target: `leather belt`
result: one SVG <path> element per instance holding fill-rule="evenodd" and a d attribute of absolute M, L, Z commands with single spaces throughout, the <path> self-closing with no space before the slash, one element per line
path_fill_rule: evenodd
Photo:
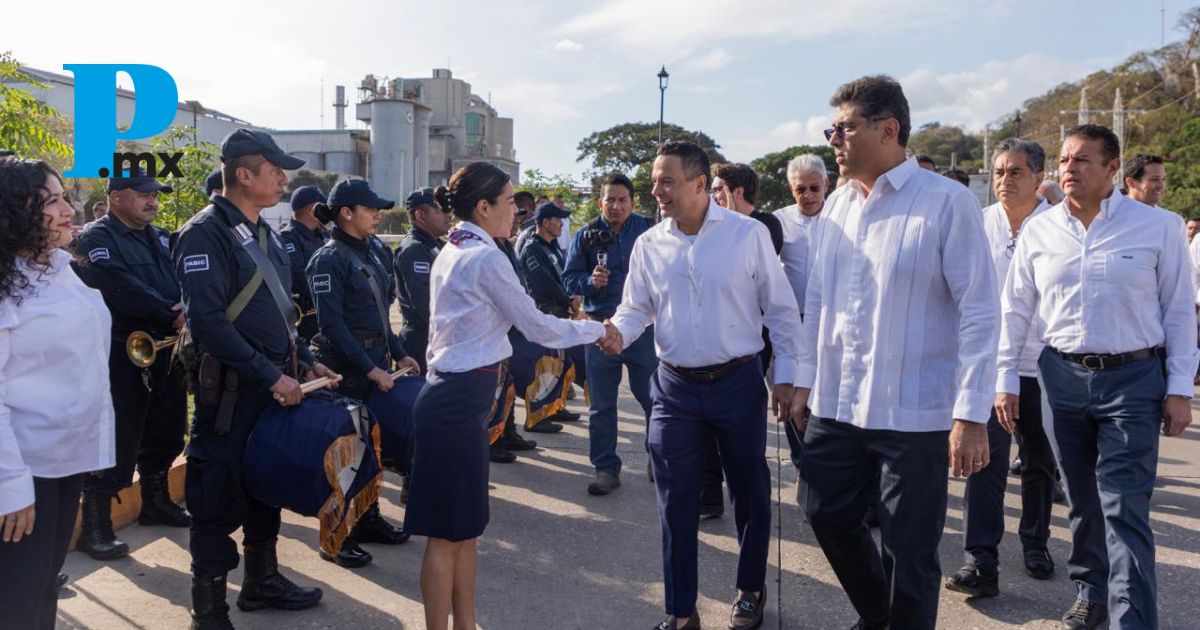
<path fill-rule="evenodd" d="M 365 336 L 354 334 L 355 339 L 361 346 L 365 350 L 369 350 L 386 345 L 386 339 L 384 335 L 380 334 Z"/>
<path fill-rule="evenodd" d="M 1124 353 L 1110 354 L 1066 353 L 1051 347 L 1047 348 L 1064 360 L 1081 365 L 1090 370 L 1107 370 L 1116 368 L 1154 356 L 1165 357 L 1165 352 L 1163 348 L 1159 347 L 1142 349 Z"/>
<path fill-rule="evenodd" d="M 758 355 L 748 355 L 739 357 L 721 364 L 696 368 L 686 368 L 673 365 L 665 361 L 660 361 L 661 365 L 677 375 L 686 379 L 698 382 L 714 382 L 723 378 L 736 368 L 753 360 L 757 360 Z"/>

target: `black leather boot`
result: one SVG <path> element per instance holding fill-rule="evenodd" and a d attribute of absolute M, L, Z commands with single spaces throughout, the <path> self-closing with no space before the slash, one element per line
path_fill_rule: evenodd
<path fill-rule="evenodd" d="M 229 608 L 226 602 L 226 577 L 210 578 L 193 576 L 192 581 L 192 600 L 193 604 L 191 630 L 233 630 L 234 627 L 229 617 Z"/>
<path fill-rule="evenodd" d="M 114 533 L 111 518 L 111 497 L 101 496 L 85 492 L 82 502 L 82 520 L 80 536 L 76 547 L 96 560 L 114 560 L 125 556 L 130 552 L 127 544 L 117 539 Z"/>
<path fill-rule="evenodd" d="M 191 516 L 188 511 L 171 500 L 168 483 L 167 471 L 141 476 L 141 485 L 142 507 L 138 519 L 139 524 L 146 525 L 165 525 L 173 527 L 188 527 L 191 523 Z"/>
<path fill-rule="evenodd" d="M 245 545 L 245 575 L 241 591 L 237 601 L 238 608 L 247 612 L 268 608 L 287 610 L 298 610 L 315 606 L 321 599 L 323 594 L 320 588 L 301 588 L 279 573 L 276 552 L 276 541 L 273 539 L 268 542 L 258 545 Z"/>
<path fill-rule="evenodd" d="M 362 543 L 373 543 L 391 545 L 403 544 L 411 537 L 401 528 L 394 526 L 381 516 L 378 503 L 374 503 L 359 519 L 351 533 L 351 538 Z"/>

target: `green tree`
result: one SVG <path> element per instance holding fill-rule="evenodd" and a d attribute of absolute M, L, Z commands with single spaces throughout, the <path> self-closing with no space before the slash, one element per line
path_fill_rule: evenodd
<path fill-rule="evenodd" d="M 908 145 L 909 151 L 917 155 L 927 155 L 933 158 L 939 170 L 950 169 L 953 154 L 957 161 L 958 168 L 966 171 L 977 170 L 982 163 L 982 139 L 974 134 L 968 134 L 960 127 L 932 122 L 922 126 L 911 134 Z"/>
<path fill-rule="evenodd" d="M 38 101 L 32 93 L 5 83 L 24 83 L 41 90 L 49 87 L 22 72 L 20 63 L 7 51 L 0 55 L 0 148 L 11 150 L 21 157 L 46 160 L 61 170 L 74 153 L 72 147 L 61 139 L 60 134 L 65 128 L 62 118 L 54 109 Z"/>
<path fill-rule="evenodd" d="M 536 197 L 545 196 L 552 199 L 557 196 L 563 196 L 567 210 L 571 214 L 572 223 L 589 220 L 596 212 L 592 204 L 588 203 L 588 199 L 580 194 L 578 184 L 571 176 L 562 174 L 546 175 L 539 169 L 527 169 L 522 176 L 522 182 L 514 189 L 518 191 L 527 191 Z"/>
<path fill-rule="evenodd" d="M 589 174 L 593 184 L 593 195 L 599 195 L 597 183 L 607 172 L 619 171 L 630 176 L 634 184 L 636 207 L 649 216 L 654 216 L 655 202 L 649 193 L 651 186 L 651 166 L 658 148 L 658 123 L 624 123 L 592 134 L 580 141 L 577 147 L 579 154 L 577 162 L 590 161 L 592 165 Z M 719 152 L 720 145 L 704 132 L 688 130 L 675 124 L 666 124 L 663 128 L 663 140 L 687 140 L 697 144 L 706 151 L 712 164 L 729 161 Z"/>
<path fill-rule="evenodd" d="M 173 192 L 159 195 L 159 211 L 155 223 L 171 231 L 177 230 L 190 218 L 209 204 L 208 198 L 204 193 L 204 184 L 208 175 L 220 161 L 220 148 L 212 143 L 194 141 L 194 129 L 190 127 L 172 127 L 152 140 L 152 150 L 167 153 L 184 153 L 178 164 L 182 177 L 170 175 L 163 182 L 173 187 Z"/>
<path fill-rule="evenodd" d="M 763 210 L 773 210 L 793 204 L 794 200 L 787 179 L 787 164 L 798 155 L 809 153 L 821 156 L 831 177 L 835 182 L 838 170 L 832 147 L 825 145 L 818 146 L 801 145 L 768 154 L 751 161 L 750 165 L 759 177 L 759 190 L 755 208 Z"/>
<path fill-rule="evenodd" d="M 1200 118 L 1194 118 L 1189 121 L 1168 141 L 1165 153 L 1168 183 L 1162 206 L 1186 216 L 1200 215 Z"/>
<path fill-rule="evenodd" d="M 300 169 L 292 178 L 288 184 L 287 191 L 289 195 L 298 188 L 308 185 L 316 185 L 324 194 L 328 194 L 338 179 L 337 173 L 319 174 L 307 169 Z"/>

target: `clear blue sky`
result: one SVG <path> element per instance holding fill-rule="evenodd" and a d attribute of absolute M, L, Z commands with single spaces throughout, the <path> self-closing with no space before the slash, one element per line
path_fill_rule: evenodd
<path fill-rule="evenodd" d="M 713 135 L 731 159 L 746 161 L 793 144 L 818 141 L 829 117 L 828 97 L 840 83 L 864 74 L 888 72 L 904 83 L 916 125 L 935 120 L 977 129 L 1051 87 L 1120 61 L 1136 51 L 1160 45 L 1160 0 L 1010 0 L 1002 3 L 971 0 L 737 0 L 561 0 L 341 1 L 160 3 L 130 15 L 105 3 L 72 1 L 53 5 L 22 3 L 5 7 L 0 43 L 28 65 L 59 72 L 64 63 L 133 62 L 161 65 L 177 79 L 180 96 L 268 127 L 317 128 L 321 119 L 321 79 L 325 79 L 325 123 L 331 127 L 333 85 L 346 84 L 351 98 L 362 75 L 424 77 L 435 67 L 449 67 L 505 115 L 515 118 L 517 156 L 524 168 L 577 175 L 589 165 L 575 162 L 577 142 L 591 132 L 629 121 L 657 122 L 659 97 L 656 74 L 664 63 L 672 76 L 666 95 L 666 120 Z M 1166 0 L 1167 42 L 1183 37 L 1174 27 L 1179 15 L 1200 0 Z"/>

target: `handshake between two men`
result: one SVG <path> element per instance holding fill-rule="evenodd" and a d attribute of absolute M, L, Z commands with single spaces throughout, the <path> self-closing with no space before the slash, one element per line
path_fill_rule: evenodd
<path fill-rule="evenodd" d="M 809 390 L 805 389 L 798 390 L 788 383 L 779 383 L 772 386 L 771 408 L 778 422 L 789 421 L 793 422 L 802 435 L 809 416 L 809 410 L 807 406 Z M 604 322 L 606 334 L 596 342 L 596 346 L 606 354 L 612 355 L 620 354 L 624 348 L 624 341 L 621 332 L 609 319 Z"/>

